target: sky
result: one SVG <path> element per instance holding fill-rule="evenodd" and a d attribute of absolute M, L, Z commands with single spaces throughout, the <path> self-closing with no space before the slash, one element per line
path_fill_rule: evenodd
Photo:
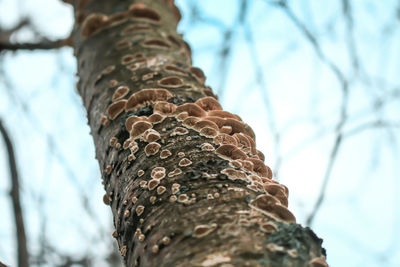
<path fill-rule="evenodd" d="M 351 1 L 353 27 L 351 32 L 339 1 L 325 1 L 309 0 L 289 1 L 291 10 L 300 23 L 296 23 L 288 12 L 269 3 L 273 1 L 249 0 L 246 20 L 238 24 L 239 1 L 227 0 L 181 0 L 176 3 L 181 9 L 183 18 L 178 28 L 192 47 L 194 66 L 202 67 L 207 77 L 206 83 L 218 93 L 224 109 L 236 113 L 255 130 L 258 149 L 266 155 L 266 163 L 275 171 L 276 179 L 290 188 L 289 207 L 296 216 L 298 222 L 304 224 L 313 208 L 328 167 L 337 135 L 342 110 L 343 88 L 337 74 L 332 69 L 332 64 L 342 73 L 349 85 L 345 124 L 339 132 L 343 136 L 330 174 L 324 201 L 311 227 L 324 240 L 329 266 L 387 266 L 400 266 L 400 220 L 399 107 L 400 84 L 398 73 L 400 66 L 399 4 L 395 1 Z M 21 52 L 3 55 L 1 63 L 0 92 L 0 116 L 13 138 L 22 181 L 22 198 L 29 240 L 29 249 L 37 255 L 40 251 L 40 240 L 45 240 L 56 249 L 75 255 L 107 253 L 111 246 L 112 220 L 110 212 L 101 200 L 104 193 L 84 109 L 74 87 L 76 82 L 76 63 L 70 48 L 64 48 L 54 52 Z M 50 38 L 61 38 L 67 36 L 73 24 L 72 11 L 66 4 L 53 0 L 0 0 L 0 26 L 7 28 L 15 24 L 21 16 L 28 16 L 40 33 Z M 0 144 L 0 215 L 4 219 L 0 221 L 0 260 L 15 266 L 16 259 L 11 205 L 8 196 L 9 185 L 5 146 Z M 16 41 L 30 41 L 33 35 L 31 29 L 24 29 L 11 38 Z M 320 53 L 304 33 L 303 25 L 315 39 Z M 225 62 L 220 57 L 222 47 L 230 47 L 230 52 Z M 387 122 L 398 127 L 367 127 L 378 122 Z M 104 260 L 94 257 L 97 266 L 108 266 Z M 198 9 L 197 17 L 190 12 L 194 4 Z M 360 67 L 354 68 L 354 57 Z M 54 261 L 60 260 L 54 253 Z"/>

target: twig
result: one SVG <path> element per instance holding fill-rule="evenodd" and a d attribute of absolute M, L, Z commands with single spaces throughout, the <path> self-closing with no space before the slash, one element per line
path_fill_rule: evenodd
<path fill-rule="evenodd" d="M 21 50 L 47 50 L 60 48 L 66 46 L 72 46 L 72 39 L 73 38 L 69 37 L 66 39 L 62 39 L 54 41 L 45 41 L 37 43 L 16 43 L 4 42 L 0 42 L 0 52 L 4 50 L 12 51 Z"/>
<path fill-rule="evenodd" d="M 4 127 L 0 119 L 0 131 L 3 137 L 7 149 L 11 182 L 11 186 L 12 185 L 10 194 L 14 211 L 15 224 L 16 228 L 17 241 L 18 261 L 18 267 L 29 267 L 29 256 L 27 248 L 27 240 L 25 232 L 23 216 L 20 200 L 19 189 L 19 178 L 16 163 L 14 151 L 10 138 L 7 131 Z"/>

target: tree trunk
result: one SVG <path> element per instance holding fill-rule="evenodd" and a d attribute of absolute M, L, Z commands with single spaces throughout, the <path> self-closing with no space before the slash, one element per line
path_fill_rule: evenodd
<path fill-rule="evenodd" d="M 83 99 L 96 148 L 96 156 L 100 164 L 105 190 L 104 202 L 110 205 L 114 218 L 115 231 L 112 236 L 117 240 L 121 254 L 127 266 L 326 266 L 324 249 L 320 248 L 322 241 L 308 228 L 304 228 L 295 223 L 295 218 L 287 208 L 288 191 L 286 187 L 272 180 L 272 171 L 263 163 L 264 157 L 255 147 L 255 136 L 250 127 L 237 116 L 222 110 L 211 89 L 204 85 L 205 76 L 201 70 L 191 66 L 190 48 L 175 31 L 181 15 L 172 0 L 123 1 L 119 0 L 74 0 L 76 19 L 74 34 L 74 48 L 78 60 L 79 92 Z"/>

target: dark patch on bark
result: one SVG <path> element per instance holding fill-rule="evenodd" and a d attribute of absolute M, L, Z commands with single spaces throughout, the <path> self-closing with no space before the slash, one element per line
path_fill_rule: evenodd
<path fill-rule="evenodd" d="M 192 103 L 196 101 L 191 97 L 189 96 L 183 96 L 177 95 L 167 100 L 167 102 L 177 105 L 181 105 L 185 103 Z"/>
<path fill-rule="evenodd" d="M 277 245 L 281 246 L 288 250 L 292 249 L 296 249 L 298 253 L 298 257 L 305 261 L 309 256 L 309 252 L 314 248 L 311 247 L 321 247 L 320 253 L 326 257 L 326 252 L 322 245 L 323 240 L 317 237 L 315 233 L 308 227 L 304 228 L 301 225 L 293 223 L 289 224 L 281 223 L 275 223 L 279 226 L 278 230 L 270 234 L 265 244 L 273 243 Z"/>

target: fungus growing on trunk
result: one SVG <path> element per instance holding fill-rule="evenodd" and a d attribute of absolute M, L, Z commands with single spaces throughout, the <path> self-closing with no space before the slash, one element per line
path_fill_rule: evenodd
<path fill-rule="evenodd" d="M 157 154 L 159 150 L 161 147 L 162 146 L 158 143 L 156 142 L 152 142 L 148 144 L 145 147 L 145 153 L 148 158 L 149 156 Z"/>
<path fill-rule="evenodd" d="M 128 100 L 125 107 L 126 111 L 131 111 L 143 106 L 148 103 L 152 104 L 156 102 L 157 101 L 165 101 L 172 97 L 172 95 L 168 90 L 164 89 L 143 89 L 131 95 Z"/>
<path fill-rule="evenodd" d="M 324 256 L 316 258 L 315 258 L 310 261 L 309 263 L 310 267 L 328 267 L 328 263 L 327 265 L 326 260 Z"/>
<path fill-rule="evenodd" d="M 274 219 L 281 221 L 287 222 L 289 223 L 296 222 L 296 220 L 294 216 L 285 206 L 281 205 L 278 199 L 272 196 L 263 194 L 259 195 L 253 200 L 249 203 L 249 206 L 261 212 L 266 215 L 271 217 Z"/>
<path fill-rule="evenodd" d="M 117 88 L 112 97 L 112 100 L 113 102 L 122 98 L 127 95 L 129 91 L 129 87 L 125 86 L 121 86 Z"/>
<path fill-rule="evenodd" d="M 152 127 L 152 124 L 146 121 L 138 121 L 133 124 L 132 129 L 130 132 L 130 136 L 134 139 L 135 139 L 141 136 L 144 132 Z"/>
<path fill-rule="evenodd" d="M 136 19 L 138 19 L 146 21 L 155 23 L 159 23 L 161 19 L 161 17 L 158 12 L 151 8 L 141 3 L 135 3 L 131 5 L 130 6 L 128 11 L 130 15 Z"/>
<path fill-rule="evenodd" d="M 208 97 L 204 97 L 197 100 L 195 103 L 196 104 L 206 111 L 215 110 L 222 110 L 222 108 L 218 101 L 214 98 L 209 96 Z"/>
<path fill-rule="evenodd" d="M 200 84 L 204 85 L 205 81 L 205 76 L 203 72 L 200 68 L 195 67 L 191 67 L 189 70 L 190 72 Z"/>
<path fill-rule="evenodd" d="M 125 106 L 127 102 L 127 100 L 120 100 L 118 101 L 113 103 L 107 108 L 107 112 L 108 116 L 111 120 L 113 120 L 120 114 L 124 111 Z"/>
<path fill-rule="evenodd" d="M 165 159 L 172 155 L 173 154 L 169 151 L 171 150 L 165 149 L 160 152 L 160 157 L 161 159 Z"/>
<path fill-rule="evenodd" d="M 187 76 L 187 72 L 183 69 L 173 65 L 166 65 L 164 66 L 164 70 L 165 70 L 170 73 L 175 74 L 177 74 Z"/>
<path fill-rule="evenodd" d="M 183 85 L 183 81 L 180 77 L 176 76 L 170 76 L 163 78 L 157 82 L 161 86 L 172 88 L 176 88 L 181 86 Z"/>
<path fill-rule="evenodd" d="M 87 38 L 91 37 L 91 36 L 100 31 L 102 27 L 104 27 L 105 24 L 108 20 L 108 16 L 104 14 L 98 13 L 93 13 L 88 16 L 85 19 L 82 25 L 81 33 L 82 37 Z"/>
<path fill-rule="evenodd" d="M 165 41 L 161 39 L 151 38 L 152 39 L 148 39 L 143 42 L 142 41 L 142 46 L 146 48 L 150 48 L 161 49 L 165 50 L 170 48 L 170 44 L 169 44 Z"/>
<path fill-rule="evenodd" d="M 195 227 L 193 231 L 193 236 L 196 238 L 201 238 L 209 234 L 217 228 L 217 224 L 216 223 L 212 223 L 212 224 L 203 225 L 199 225 L 195 226 Z"/>
<path fill-rule="evenodd" d="M 151 178 L 155 179 L 159 179 L 160 180 L 164 178 L 165 177 L 166 169 L 163 167 L 157 167 L 153 168 L 153 169 L 151 173 Z"/>

